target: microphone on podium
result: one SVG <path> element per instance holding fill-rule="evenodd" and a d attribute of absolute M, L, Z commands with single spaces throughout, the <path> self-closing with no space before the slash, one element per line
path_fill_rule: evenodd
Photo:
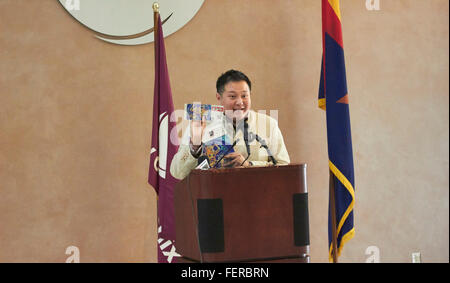
<path fill-rule="evenodd" d="M 195 168 L 198 169 L 206 170 L 210 168 L 210 162 L 207 156 L 203 155 L 201 155 L 198 159 L 198 166 Z"/>
<path fill-rule="evenodd" d="M 250 131 L 249 133 L 248 128 L 248 123 L 246 118 L 244 121 L 244 142 L 245 142 L 248 155 L 246 159 L 245 159 L 243 163 L 247 160 L 250 155 L 250 147 L 249 143 L 253 142 L 256 139 L 261 145 L 261 147 L 265 148 L 268 154 L 270 160 L 272 161 L 273 165 L 276 165 L 277 163 L 276 159 L 274 158 L 272 153 L 267 145 L 266 141 L 256 134 Z"/>

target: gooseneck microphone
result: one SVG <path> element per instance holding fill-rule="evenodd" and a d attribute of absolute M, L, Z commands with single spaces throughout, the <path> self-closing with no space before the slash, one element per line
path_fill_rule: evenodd
<path fill-rule="evenodd" d="M 246 148 L 247 154 L 247 160 L 250 155 L 250 152 L 249 137 L 250 139 L 249 135 L 248 126 L 249 128 L 248 122 L 248 118 L 245 118 L 244 121 L 244 131 L 243 136 L 244 134 L 244 140 Z"/>
<path fill-rule="evenodd" d="M 266 141 L 256 134 L 252 133 L 254 132 L 249 132 L 248 129 L 249 126 L 246 118 L 244 121 L 244 140 L 246 147 L 248 155 L 247 157 L 242 164 L 247 160 L 250 155 L 250 147 L 249 143 L 253 142 L 256 139 L 261 145 L 261 147 L 265 148 L 268 154 L 269 158 L 275 166 L 277 162 L 267 145 Z"/>
<path fill-rule="evenodd" d="M 248 118 L 245 118 L 244 121 L 244 134 L 243 132 L 245 145 L 246 146 L 247 156 L 243 162 L 242 162 L 240 166 L 244 166 L 243 165 L 249 158 L 251 153 L 250 149 L 249 140 L 249 135 L 248 126 L 249 128 L 248 122 Z"/>
<path fill-rule="evenodd" d="M 268 154 L 269 158 L 275 166 L 277 163 L 277 162 L 267 145 L 265 140 L 260 137 L 256 134 L 254 134 L 256 139 L 261 145 L 261 147 L 265 148 Z"/>

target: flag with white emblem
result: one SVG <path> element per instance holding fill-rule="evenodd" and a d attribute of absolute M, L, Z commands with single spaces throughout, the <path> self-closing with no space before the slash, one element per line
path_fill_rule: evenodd
<path fill-rule="evenodd" d="M 159 13 L 155 13 L 157 18 L 157 25 L 155 25 L 155 78 L 154 93 L 153 114 L 152 135 L 148 181 L 150 185 L 154 188 L 158 196 L 157 201 L 158 229 L 158 262 L 167 262 L 171 263 L 175 262 L 175 258 L 181 256 L 176 253 L 175 240 L 175 225 L 173 201 L 174 188 L 177 181 L 170 173 L 170 164 L 178 149 L 178 137 L 176 134 L 171 137 L 169 133 L 176 132 L 176 121 L 170 120 L 174 109 L 166 59 L 163 31 Z"/>

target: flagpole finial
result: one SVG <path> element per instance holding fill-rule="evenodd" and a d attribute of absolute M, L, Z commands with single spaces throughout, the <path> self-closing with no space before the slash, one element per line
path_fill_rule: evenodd
<path fill-rule="evenodd" d="M 152 6 L 153 8 L 153 10 L 155 13 L 159 13 L 159 6 L 158 2 L 154 2 Z"/>

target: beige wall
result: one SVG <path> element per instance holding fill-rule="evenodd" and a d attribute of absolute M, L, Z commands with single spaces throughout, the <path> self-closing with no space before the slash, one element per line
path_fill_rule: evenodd
<path fill-rule="evenodd" d="M 156 198 L 153 189 L 146 183 L 151 130 L 153 86 L 153 45 L 126 47 L 101 42 L 65 12 L 57 1 L 0 0 L 0 262 L 65 262 L 65 249 L 72 245 L 80 247 L 81 262 L 147 262 L 156 260 Z M 355 223 L 357 236 L 346 245 L 341 258 L 342 262 L 365 262 L 367 246 L 378 246 L 382 262 L 410 262 L 411 252 L 420 251 L 424 262 L 449 262 L 449 117 L 449 55 L 449 2 L 445 0 L 381 0 L 381 11 L 366 11 L 364 0 L 343 0 L 341 5 L 352 125 L 356 188 Z M 308 162 L 308 181 L 310 196 L 311 251 L 313 262 L 327 262 L 327 190 L 328 182 L 325 113 L 316 107 L 321 55 L 321 19 L 320 0 L 269 1 L 263 0 L 207 0 L 193 20 L 165 41 L 175 107 L 180 110 L 185 102 L 195 101 L 214 103 L 215 78 L 224 70 L 236 68 L 246 72 L 253 81 L 253 109 L 279 109 L 279 121 L 292 162 Z"/>

